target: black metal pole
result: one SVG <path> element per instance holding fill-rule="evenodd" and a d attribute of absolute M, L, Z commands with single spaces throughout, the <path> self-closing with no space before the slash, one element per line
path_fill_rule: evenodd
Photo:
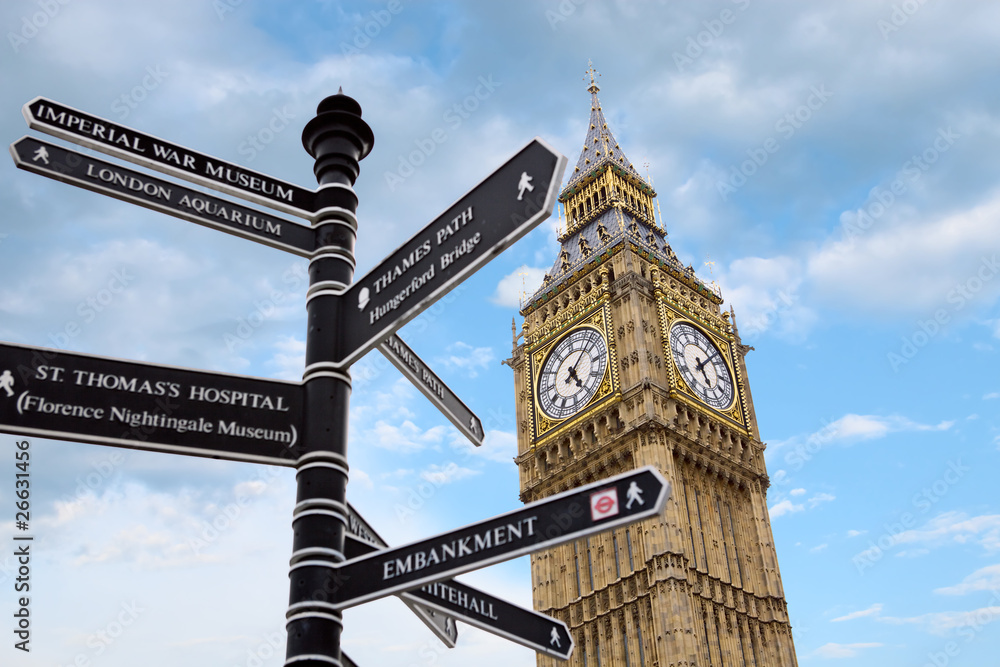
<path fill-rule="evenodd" d="M 317 197 L 321 207 L 316 223 L 316 252 L 309 265 L 310 284 L 306 302 L 308 322 L 304 376 L 305 418 L 303 453 L 297 461 L 297 500 L 293 513 L 293 551 L 290 562 L 290 592 L 286 626 L 288 634 L 285 664 L 297 667 L 342 666 L 340 646 L 343 615 L 329 604 L 337 584 L 333 566 L 344 560 L 344 535 L 347 524 L 346 489 L 348 479 L 347 446 L 349 400 L 352 382 L 348 370 L 336 368 L 333 362 L 339 359 L 341 294 L 352 282 L 355 265 L 354 249 L 357 233 L 357 197 L 352 187 L 359 174 L 359 161 L 369 154 L 375 140 L 371 129 L 361 118 L 361 105 L 341 92 L 323 100 L 318 106 L 316 115 L 303 130 L 303 146 L 315 160 L 314 172 L 320 185 Z"/>

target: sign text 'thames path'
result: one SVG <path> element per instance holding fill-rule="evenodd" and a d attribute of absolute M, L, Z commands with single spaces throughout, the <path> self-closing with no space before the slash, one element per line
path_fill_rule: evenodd
<path fill-rule="evenodd" d="M 537 137 L 504 164 L 350 287 L 345 294 L 340 366 L 348 366 L 366 353 L 548 217 L 554 206 L 567 159 Z"/>
<path fill-rule="evenodd" d="M 232 460 L 294 466 L 303 417 L 301 384 L 192 370 L 0 342 L 0 431 L 68 440 Z"/>

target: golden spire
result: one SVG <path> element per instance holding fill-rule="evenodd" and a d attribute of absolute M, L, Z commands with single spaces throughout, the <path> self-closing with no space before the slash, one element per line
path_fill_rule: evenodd
<path fill-rule="evenodd" d="M 594 69 L 592 61 L 588 58 L 588 68 L 586 72 L 590 78 L 590 85 L 588 88 L 588 92 L 595 94 L 600 90 L 597 84 L 596 85 L 595 75 L 600 76 L 600 73 Z M 586 75 L 583 79 L 586 80 Z"/>

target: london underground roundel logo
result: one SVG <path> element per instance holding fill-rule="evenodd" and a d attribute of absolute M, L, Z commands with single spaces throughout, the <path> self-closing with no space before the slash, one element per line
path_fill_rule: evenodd
<path fill-rule="evenodd" d="M 617 487 L 612 487 L 604 490 L 595 492 L 590 495 L 590 501 L 591 517 L 593 521 L 597 521 L 612 517 L 619 514 L 619 506 L 617 492 Z"/>

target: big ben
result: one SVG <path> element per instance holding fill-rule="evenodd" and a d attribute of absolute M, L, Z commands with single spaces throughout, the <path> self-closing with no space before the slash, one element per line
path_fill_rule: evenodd
<path fill-rule="evenodd" d="M 571 666 L 682 667 L 792 667 L 797 663 L 766 503 L 768 479 L 744 358 L 750 348 L 741 342 L 734 315 L 723 308 L 722 296 L 679 262 L 654 211 L 656 192 L 631 164 L 607 127 L 592 73 L 589 129 L 577 164 L 559 198 L 566 223 L 558 238 L 562 249 L 540 287 L 522 306 L 523 326 L 508 364 L 514 370 L 521 500 L 526 503 L 646 465 L 655 465 L 671 483 L 673 492 L 662 516 L 536 553 L 531 558 L 534 607 L 568 624 L 576 644 Z M 555 659 L 539 655 L 538 665 L 557 665 Z"/>

